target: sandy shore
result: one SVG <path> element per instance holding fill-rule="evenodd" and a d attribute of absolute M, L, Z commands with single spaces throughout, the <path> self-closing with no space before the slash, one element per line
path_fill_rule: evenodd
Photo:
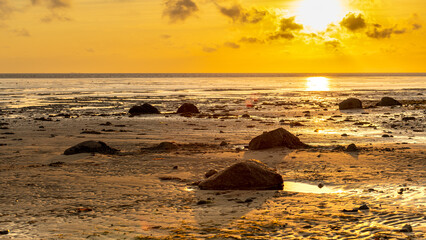
<path fill-rule="evenodd" d="M 313 105 L 306 113 L 306 105 L 287 108 L 284 116 L 265 101 L 258 110 L 239 107 L 230 110 L 223 106 L 204 114 L 187 117 L 171 114 L 144 116 L 130 118 L 124 112 L 104 115 L 92 114 L 59 115 L 44 108 L 2 111 L 0 117 L 0 223 L 0 230 L 11 230 L 8 234 L 0 235 L 0 239 L 280 239 L 287 238 L 306 239 L 422 239 L 426 237 L 425 198 L 426 152 L 424 137 L 424 105 L 407 105 L 402 108 L 373 108 L 360 111 L 340 112 L 330 105 L 328 111 Z M 257 159 L 278 171 L 285 180 L 284 191 L 202 191 L 191 184 L 202 179 L 209 169 L 221 170 L 243 159 Z M 254 136 L 279 127 L 283 127 L 298 135 L 302 141 L 314 147 L 308 149 L 296 150 L 281 148 L 251 152 L 244 147 Z M 122 151 L 114 155 L 91 154 L 63 155 L 65 149 L 85 140 L 100 140 Z M 179 147 L 175 151 L 145 150 L 165 141 L 175 142 Z M 350 153 L 334 149 L 339 145 L 345 145 L 355 142 L 361 150 Z M 390 127 L 392 119 L 403 123 L 396 131 Z M 414 232 L 399 232 L 405 224 L 411 225 Z M 369 210 L 349 211 L 364 204 L 368 206 Z M 400 121 L 408 115 L 416 117 L 414 121 Z M 380 136 L 384 134 L 395 135 L 388 138 Z M 219 146 L 223 140 L 227 145 Z"/>

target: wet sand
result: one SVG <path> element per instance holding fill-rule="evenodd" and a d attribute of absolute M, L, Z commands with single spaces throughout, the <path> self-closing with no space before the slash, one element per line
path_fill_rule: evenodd
<path fill-rule="evenodd" d="M 0 235 L 1 239 L 279 239 L 287 238 L 338 239 L 422 239 L 426 237 L 425 198 L 426 173 L 425 108 L 425 100 L 404 98 L 402 107 L 371 107 L 375 100 L 360 96 L 367 108 L 361 110 L 339 111 L 336 103 L 347 97 L 342 93 L 317 93 L 318 98 L 314 99 L 299 93 L 293 98 L 275 100 L 276 96 L 253 95 L 250 99 L 253 106 L 247 106 L 247 99 L 237 96 L 233 99 L 226 97 L 201 99 L 196 103 L 202 113 L 186 117 L 173 113 L 181 103 L 195 99 L 183 95 L 168 99 L 142 99 L 160 108 L 161 115 L 129 117 L 127 113 L 130 106 L 141 100 L 108 97 L 50 98 L 41 106 L 33 106 L 2 108 L 0 115 L 0 230 L 11 230 L 8 234 Z M 200 191 L 193 183 L 203 179 L 206 172 L 211 169 L 221 170 L 243 159 L 257 159 L 274 168 L 284 177 L 284 191 Z M 283 126 L 313 148 L 298 150 L 279 148 L 252 152 L 245 147 L 254 136 Z M 91 154 L 63 155 L 65 149 L 85 140 L 100 140 L 122 151 L 114 155 Z M 179 147 L 174 150 L 150 150 L 146 149 L 165 141 L 177 143 Z M 361 150 L 355 152 L 347 152 L 336 149 L 354 142 Z M 399 232 L 405 224 L 411 225 L 414 232 Z M 353 211 L 364 204 L 370 209 Z M 219 146 L 224 140 L 228 145 Z M 404 120 L 407 116 L 415 119 Z"/>

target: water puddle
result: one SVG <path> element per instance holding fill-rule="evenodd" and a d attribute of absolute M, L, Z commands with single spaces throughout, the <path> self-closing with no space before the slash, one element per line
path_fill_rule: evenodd
<path fill-rule="evenodd" d="M 342 193 L 345 192 L 341 189 L 340 189 L 333 187 L 324 186 L 320 187 L 317 185 L 310 184 L 297 182 L 286 181 L 285 183 L 284 181 L 284 191 L 294 192 L 305 193 L 313 193 L 317 194 L 332 193 Z"/>

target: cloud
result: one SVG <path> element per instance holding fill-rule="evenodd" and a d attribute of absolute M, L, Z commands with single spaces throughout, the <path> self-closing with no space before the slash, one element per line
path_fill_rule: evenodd
<path fill-rule="evenodd" d="M 301 24 L 297 24 L 295 21 L 295 16 L 287 18 L 282 18 L 280 21 L 280 30 L 283 32 L 298 31 L 303 29 L 303 25 Z"/>
<path fill-rule="evenodd" d="M 275 33 L 271 35 L 270 35 L 268 39 L 271 40 L 275 40 L 283 38 L 284 39 L 290 40 L 294 38 L 294 35 L 291 33 L 286 33 L 279 32 Z"/>
<path fill-rule="evenodd" d="M 415 24 L 412 24 L 412 28 L 413 30 L 417 30 L 423 27 L 422 26 L 422 25 L 417 23 L 413 23 Z"/>
<path fill-rule="evenodd" d="M 15 11 L 15 9 L 11 7 L 8 1 L 9 0 L 0 0 L 0 20 L 2 19 L 6 19 L 11 13 Z"/>
<path fill-rule="evenodd" d="M 375 26 L 374 28 L 366 33 L 368 37 L 378 39 L 390 38 L 392 34 L 393 32 L 394 34 L 394 29 L 392 28 L 383 28 Z"/>
<path fill-rule="evenodd" d="M 40 5 L 44 4 L 45 5 L 50 9 L 67 8 L 71 7 L 71 0 L 31 0 L 33 6 L 34 5 Z"/>
<path fill-rule="evenodd" d="M 168 39 L 172 37 L 171 35 L 167 34 L 162 34 L 160 37 L 163 39 Z"/>
<path fill-rule="evenodd" d="M 211 53 L 217 51 L 217 49 L 215 48 L 207 47 L 203 47 L 203 51 L 209 53 Z"/>
<path fill-rule="evenodd" d="M 59 21 L 72 21 L 72 19 L 66 16 L 60 15 L 55 12 L 50 13 L 52 14 L 46 16 L 41 19 L 41 21 L 45 23 L 49 23 L 56 20 Z"/>
<path fill-rule="evenodd" d="M 216 4 L 221 14 L 230 18 L 235 22 L 246 23 L 257 23 L 263 20 L 266 16 L 270 15 L 271 14 L 267 11 L 263 10 L 259 10 L 255 8 L 249 9 L 250 10 L 245 9 L 239 4 L 235 4 L 229 8 L 221 6 L 217 4 Z"/>
<path fill-rule="evenodd" d="M 239 41 L 239 42 L 248 43 L 262 43 L 263 41 L 257 38 L 253 37 L 242 37 Z"/>
<path fill-rule="evenodd" d="M 179 21 L 183 21 L 193 15 L 199 10 L 197 5 L 196 4 L 196 3 L 191 0 L 167 0 L 165 3 L 165 8 L 163 11 L 163 16 L 164 16 L 168 17 L 171 23 L 175 23 Z"/>
<path fill-rule="evenodd" d="M 341 42 L 339 40 L 335 39 L 330 39 L 332 40 L 328 40 L 324 42 L 324 44 L 326 47 L 337 51 L 341 46 Z"/>
<path fill-rule="evenodd" d="M 236 43 L 232 42 L 226 42 L 225 41 L 224 46 L 227 47 L 231 48 L 236 49 L 240 48 L 240 45 Z"/>
<path fill-rule="evenodd" d="M 26 37 L 30 37 L 31 36 L 27 29 L 21 28 L 23 29 L 16 29 L 12 30 L 13 34 L 14 32 L 16 36 Z"/>
<path fill-rule="evenodd" d="M 282 18 L 280 21 L 279 30 L 268 37 L 269 40 L 285 39 L 290 40 L 294 38 L 295 38 L 294 32 L 298 32 L 304 28 L 302 24 L 299 24 L 295 22 L 295 16 L 287 18 Z"/>
<path fill-rule="evenodd" d="M 343 19 L 340 23 L 341 26 L 346 28 L 351 31 L 356 31 L 365 28 L 367 25 L 365 20 L 362 14 L 355 15 L 357 14 L 353 13 L 348 13 Z"/>

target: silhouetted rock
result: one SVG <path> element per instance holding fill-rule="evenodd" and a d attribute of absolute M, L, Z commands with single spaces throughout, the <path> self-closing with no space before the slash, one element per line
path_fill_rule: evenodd
<path fill-rule="evenodd" d="M 350 98 L 345 100 L 340 103 L 339 104 L 339 108 L 340 110 L 355 109 L 362 109 L 362 102 L 358 99 L 354 98 Z"/>
<path fill-rule="evenodd" d="M 286 130 L 282 128 L 278 128 L 278 129 L 268 132 L 263 133 L 263 134 L 252 139 L 249 144 L 249 150 L 255 150 L 266 149 L 280 146 L 285 147 L 292 149 L 303 148 L 308 146 L 300 141 L 298 137 L 295 136 Z"/>
<path fill-rule="evenodd" d="M 246 161 L 235 164 L 203 181 L 199 184 L 199 188 L 203 190 L 283 190 L 283 181 L 282 176 L 259 161 L 255 160 L 246 160 Z"/>
<path fill-rule="evenodd" d="M 132 116 L 133 115 L 152 114 L 160 114 L 159 110 L 153 106 L 147 103 L 142 104 L 144 105 L 134 106 L 129 110 L 129 112 Z"/>
<path fill-rule="evenodd" d="M 346 149 L 346 151 L 351 152 L 358 151 L 358 149 L 355 144 L 351 143 L 353 144 L 348 145 Z"/>
<path fill-rule="evenodd" d="M 392 106 L 399 105 L 401 106 L 402 104 L 398 101 L 390 97 L 383 97 L 380 102 L 377 103 L 376 106 Z"/>
<path fill-rule="evenodd" d="M 194 104 L 190 103 L 186 103 L 182 104 L 178 109 L 177 112 L 178 114 L 187 113 L 199 113 L 199 110 L 198 109 Z"/>
<path fill-rule="evenodd" d="M 147 150 L 162 151 L 169 151 L 178 149 L 178 147 L 175 143 L 171 142 L 162 142 L 156 146 L 150 148 L 146 148 Z"/>
<path fill-rule="evenodd" d="M 400 231 L 401 232 L 413 232 L 412 226 L 408 224 L 407 224 L 405 225 L 404 225 Z"/>
<path fill-rule="evenodd" d="M 96 153 L 109 154 L 113 154 L 119 151 L 119 150 L 110 147 L 103 142 L 101 141 L 86 141 L 78 144 L 72 147 L 67 149 L 64 151 L 64 155 L 69 155 L 81 153 Z"/>
<path fill-rule="evenodd" d="M 408 121 L 415 120 L 415 117 L 403 117 L 402 120 L 404 121 Z"/>

